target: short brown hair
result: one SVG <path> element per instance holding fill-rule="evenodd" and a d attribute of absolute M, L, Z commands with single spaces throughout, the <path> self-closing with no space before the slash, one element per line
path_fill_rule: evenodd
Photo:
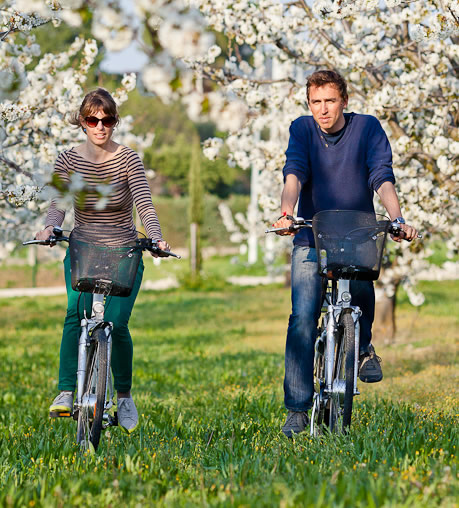
<path fill-rule="evenodd" d="M 320 70 L 315 72 L 308 77 L 306 85 L 306 90 L 307 100 L 309 103 L 309 92 L 311 87 L 320 87 L 329 84 L 335 85 L 344 101 L 348 100 L 347 86 L 346 82 L 342 76 L 338 72 L 330 70 Z"/>
<path fill-rule="evenodd" d="M 73 113 L 70 119 L 70 123 L 78 127 L 81 127 L 80 117 L 84 118 L 101 109 L 106 115 L 115 117 L 117 120 L 116 126 L 119 122 L 119 115 L 116 103 L 108 91 L 103 88 L 97 88 L 97 89 L 88 93 L 84 98 L 78 112 Z"/>

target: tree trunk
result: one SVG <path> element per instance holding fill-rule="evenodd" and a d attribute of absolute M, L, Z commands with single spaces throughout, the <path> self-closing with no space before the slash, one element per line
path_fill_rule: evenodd
<path fill-rule="evenodd" d="M 189 210 L 190 234 L 190 268 L 192 279 L 196 280 L 200 277 L 201 265 L 202 261 L 200 235 L 200 227 L 203 221 L 203 189 L 201 177 L 200 154 L 200 148 L 199 139 L 193 139 L 192 152 L 189 175 L 189 197 L 190 201 Z"/>
<path fill-rule="evenodd" d="M 375 308 L 375 318 L 372 333 L 373 337 L 377 340 L 381 340 L 387 343 L 393 342 L 395 337 L 396 329 L 395 317 L 396 297 L 397 287 L 393 295 L 389 297 L 381 288 L 375 288 L 376 303 Z"/>

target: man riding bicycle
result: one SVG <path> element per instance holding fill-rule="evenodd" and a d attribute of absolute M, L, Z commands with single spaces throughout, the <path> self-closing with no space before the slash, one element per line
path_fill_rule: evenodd
<path fill-rule="evenodd" d="M 374 192 L 378 194 L 391 220 L 400 223 L 406 240 L 415 239 L 417 230 L 404 222 L 394 185 L 395 180 L 392 168 L 392 156 L 389 141 L 378 120 L 372 116 L 343 112 L 348 102 L 347 85 L 342 76 L 334 71 L 325 70 L 315 72 L 307 79 L 307 102 L 312 115 L 299 117 L 291 125 L 285 165 L 283 169 L 284 183 L 281 199 L 281 216 L 275 224 L 275 228 L 288 228 L 292 223 L 290 219 L 299 198 L 298 215 L 309 220 L 318 212 L 324 210 L 353 210 L 374 212 L 373 202 Z M 289 414 L 281 431 L 288 437 L 305 430 L 309 422 L 308 411 L 312 406 L 314 346 L 321 307 L 322 282 L 317 270 L 317 259 L 312 229 L 303 229 L 298 232 L 278 232 L 282 235 L 294 235 L 291 272 L 292 308 L 288 326 L 285 358 L 284 401 Z M 379 358 L 370 342 L 375 305 L 374 289 L 372 281 L 350 281 L 354 304 L 362 309 L 360 346 L 359 377 L 364 382 L 379 382 L 383 377 Z"/>

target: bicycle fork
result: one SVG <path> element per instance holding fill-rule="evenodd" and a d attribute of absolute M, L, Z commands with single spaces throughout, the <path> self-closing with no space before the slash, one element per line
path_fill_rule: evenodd
<path fill-rule="evenodd" d="M 354 387 L 354 395 L 360 394 L 357 389 L 358 364 L 359 358 L 360 326 L 359 320 L 361 312 L 359 307 L 350 305 L 351 298 L 350 291 L 350 281 L 341 279 L 339 282 L 337 299 L 338 305 L 329 304 L 327 308 L 326 349 L 325 378 L 326 382 L 325 391 L 328 395 L 334 394 L 344 394 L 345 390 L 345 385 L 334 382 L 334 374 L 336 350 L 336 341 L 335 339 L 338 326 L 338 322 L 341 312 L 345 309 L 351 309 L 351 313 L 355 327 L 355 344 Z"/>
<path fill-rule="evenodd" d="M 92 312 L 90 320 L 85 315 L 81 321 L 81 332 L 79 340 L 78 353 L 77 384 L 77 393 L 75 405 L 78 409 L 85 405 L 91 405 L 91 400 L 83 401 L 83 392 L 86 373 L 88 349 L 91 343 L 90 332 L 99 324 L 104 322 L 104 295 L 100 294 L 93 294 Z M 111 372 L 110 368 L 111 362 L 111 326 L 106 326 L 105 331 L 108 342 L 108 357 L 107 372 L 99 374 L 107 376 L 107 384 L 109 391 L 109 395 L 108 400 L 105 405 L 106 410 L 110 409 L 113 404 L 113 386 L 111 380 Z"/>

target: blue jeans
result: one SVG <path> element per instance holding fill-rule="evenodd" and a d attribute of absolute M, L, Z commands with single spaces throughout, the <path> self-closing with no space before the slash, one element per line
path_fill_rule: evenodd
<path fill-rule="evenodd" d="M 322 277 L 318 274 L 316 249 L 300 246 L 295 246 L 292 254 L 291 277 L 291 284 L 292 312 L 290 316 L 287 334 L 285 359 L 284 398 L 286 409 L 294 411 L 306 411 L 312 407 L 313 393 L 313 372 L 314 346 L 317 335 L 318 320 L 320 315 L 322 303 L 321 299 Z M 374 310 L 375 304 L 373 283 L 369 281 L 351 281 L 350 287 L 352 298 L 351 304 L 360 307 L 363 313 L 360 322 L 360 352 L 367 352 L 371 339 L 371 329 L 374 317 Z"/>

